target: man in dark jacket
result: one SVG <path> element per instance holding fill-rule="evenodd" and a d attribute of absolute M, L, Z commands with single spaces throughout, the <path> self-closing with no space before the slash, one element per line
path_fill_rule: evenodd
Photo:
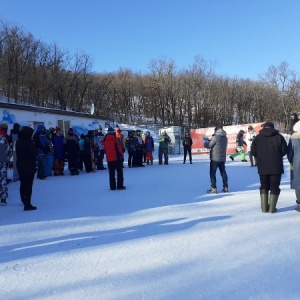
<path fill-rule="evenodd" d="M 227 145 L 228 141 L 226 133 L 221 125 L 220 125 L 215 128 L 215 132 L 211 140 L 204 139 L 204 144 L 206 148 L 210 149 L 210 172 L 211 188 L 206 192 L 211 193 L 217 193 L 216 178 L 216 173 L 217 169 L 219 169 L 223 182 L 223 187 L 222 192 L 228 192 L 228 177 L 225 168 L 226 155 Z"/>
<path fill-rule="evenodd" d="M 35 174 L 36 170 L 36 157 L 38 151 L 33 140 L 32 141 L 32 136 L 34 131 L 31 127 L 23 126 L 19 135 L 19 139 L 16 142 L 17 169 L 19 174 L 20 184 L 20 194 L 21 200 L 24 205 L 24 211 L 36 210 L 36 207 L 31 204 L 32 188 Z"/>
<path fill-rule="evenodd" d="M 183 164 L 185 164 L 186 160 L 187 154 L 188 152 L 190 164 L 192 164 L 192 160 L 191 149 L 193 143 L 192 139 L 187 131 L 183 140 L 182 144 L 184 148 L 184 159 Z"/>
<path fill-rule="evenodd" d="M 138 146 L 138 142 L 137 138 L 133 135 L 133 131 L 129 131 L 128 136 L 125 143 L 127 149 L 128 155 L 128 166 L 129 168 L 133 167 L 137 167 L 136 150 Z"/>
<path fill-rule="evenodd" d="M 260 185 L 261 206 L 262 212 L 269 212 L 273 213 L 276 212 L 276 206 L 280 192 L 280 188 L 281 176 L 284 172 L 283 163 L 283 158 L 287 153 L 287 144 L 283 136 L 278 131 L 274 129 L 274 123 L 267 121 L 262 126 L 263 128 L 252 142 L 251 153 L 257 160 L 258 171 L 260 178 Z M 269 195 L 269 190 L 270 192 L 270 198 Z"/>

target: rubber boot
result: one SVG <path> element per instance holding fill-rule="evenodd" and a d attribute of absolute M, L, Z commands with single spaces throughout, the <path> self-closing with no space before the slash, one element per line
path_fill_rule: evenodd
<path fill-rule="evenodd" d="M 269 208 L 269 212 L 271 213 L 275 213 L 277 211 L 276 207 L 279 196 L 279 195 L 270 194 Z"/>
<path fill-rule="evenodd" d="M 269 212 L 268 196 L 268 195 L 269 194 L 265 193 L 260 195 L 261 201 L 261 209 L 263 213 L 265 213 Z"/>

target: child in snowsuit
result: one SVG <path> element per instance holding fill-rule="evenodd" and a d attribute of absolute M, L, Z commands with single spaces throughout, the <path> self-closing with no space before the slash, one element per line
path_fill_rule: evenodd
<path fill-rule="evenodd" d="M 150 136 L 150 131 L 147 131 L 146 133 L 145 140 L 145 144 L 146 162 L 148 166 L 150 161 L 151 165 L 153 164 L 153 156 L 152 152 L 154 151 L 154 141 L 151 135 Z"/>
<path fill-rule="evenodd" d="M 231 160 L 234 161 L 234 158 L 239 155 L 241 155 L 241 161 L 243 162 L 247 162 L 247 160 L 245 158 L 245 151 L 243 146 L 248 144 L 244 141 L 244 130 L 240 130 L 237 135 L 236 140 L 236 153 L 232 154 L 230 157 Z"/>

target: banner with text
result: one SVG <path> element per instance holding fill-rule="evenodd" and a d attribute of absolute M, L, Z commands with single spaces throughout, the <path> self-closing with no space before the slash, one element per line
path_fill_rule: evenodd
<path fill-rule="evenodd" d="M 236 136 L 241 129 L 245 131 L 245 136 L 249 126 L 251 125 L 258 135 L 258 133 L 262 129 L 261 125 L 264 123 L 250 123 L 248 124 L 244 124 L 228 126 L 223 126 L 224 131 L 226 131 L 228 140 L 227 153 L 230 154 L 235 153 L 236 147 Z M 191 132 L 191 137 L 193 141 L 192 150 L 192 154 L 207 154 L 210 150 L 204 147 L 204 141 L 203 136 L 207 136 L 210 140 L 214 132 L 215 127 L 210 127 L 208 128 L 193 129 L 189 132 Z M 245 151 L 251 151 L 245 145 Z"/>

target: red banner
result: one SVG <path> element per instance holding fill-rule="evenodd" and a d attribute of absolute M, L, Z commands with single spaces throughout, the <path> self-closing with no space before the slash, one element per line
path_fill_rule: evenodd
<path fill-rule="evenodd" d="M 203 137 L 205 136 L 211 139 L 211 138 L 214 133 L 214 128 L 216 127 L 211 127 L 207 128 L 193 129 L 189 132 L 191 133 L 191 137 L 193 141 L 192 150 L 192 154 L 205 154 L 209 153 L 210 150 L 204 147 L 204 142 Z M 236 149 L 236 137 L 238 133 L 240 130 L 244 130 L 246 135 L 246 133 L 249 125 L 252 125 L 253 129 L 256 131 L 257 135 L 261 129 L 261 125 L 264 123 L 248 123 L 250 124 L 246 124 L 227 126 L 223 126 L 224 131 L 227 133 L 228 142 L 227 151 L 228 154 L 234 153 Z M 245 147 L 245 151 L 249 151 Z"/>

